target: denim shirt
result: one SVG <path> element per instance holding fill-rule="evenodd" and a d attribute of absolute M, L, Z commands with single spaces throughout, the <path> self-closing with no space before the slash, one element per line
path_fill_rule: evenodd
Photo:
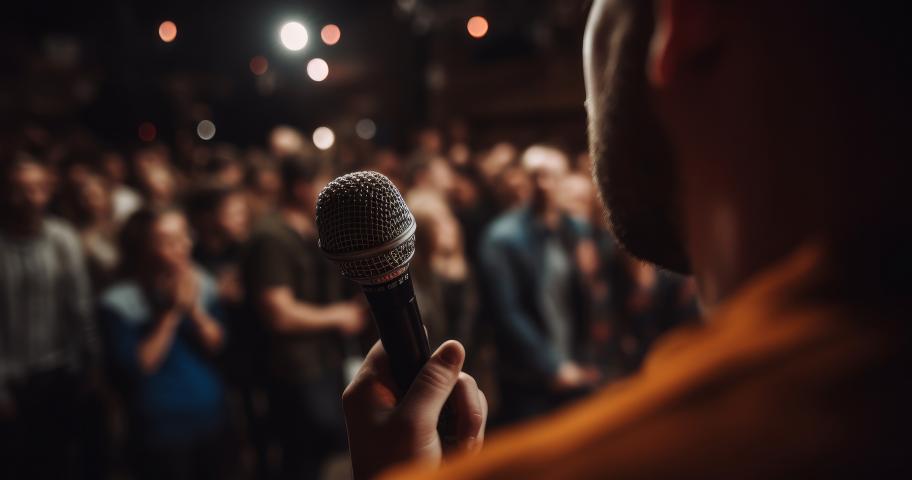
<path fill-rule="evenodd" d="M 544 294 L 549 285 L 547 257 L 549 238 L 557 238 L 566 251 L 571 264 L 569 295 L 566 304 L 573 308 L 570 328 L 576 344 L 585 332 L 582 324 L 585 317 L 585 298 L 579 272 L 574 260 L 575 249 L 581 240 L 589 235 L 587 227 L 563 215 L 556 230 L 549 231 L 537 221 L 530 209 L 522 208 L 504 215 L 491 224 L 483 236 L 480 248 L 481 278 L 489 320 L 493 322 L 501 354 L 498 361 L 499 367 L 514 380 L 536 383 L 552 379 L 567 355 L 555 343 L 555 332 Z"/>

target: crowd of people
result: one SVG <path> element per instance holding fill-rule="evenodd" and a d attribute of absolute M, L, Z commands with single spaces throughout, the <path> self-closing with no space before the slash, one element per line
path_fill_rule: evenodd
<path fill-rule="evenodd" d="M 84 132 L 56 134 L 34 127 L 3 148 L 0 230 L 0 449 L 5 478 L 246 478 L 319 478 L 345 459 L 346 439 L 340 396 L 351 372 L 376 337 L 358 287 L 345 281 L 319 251 L 313 217 L 318 192 L 334 176 L 360 169 L 384 173 L 400 188 L 418 223 L 417 252 L 411 266 L 418 300 L 432 346 L 455 337 L 468 347 L 467 370 L 480 380 L 491 403 L 493 428 L 543 414 L 635 370 L 650 345 L 668 328 L 696 318 L 693 283 L 633 260 L 615 245 L 597 201 L 587 154 L 573 155 L 555 146 L 502 143 L 481 147 L 428 128 L 417 133 L 410 151 L 340 146 L 329 152 L 316 151 L 293 127 L 276 127 L 262 148 L 243 150 L 228 144 L 200 144 L 189 153 L 148 142 L 126 152 L 108 147 Z"/>

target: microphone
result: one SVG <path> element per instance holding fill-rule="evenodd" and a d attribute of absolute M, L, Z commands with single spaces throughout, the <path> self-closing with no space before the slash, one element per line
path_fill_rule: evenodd
<path fill-rule="evenodd" d="M 383 345 L 390 359 L 392 373 L 401 394 L 405 393 L 430 356 L 428 339 L 415 297 L 409 270 L 409 265 L 415 253 L 416 222 L 401 194 L 388 178 L 377 172 L 355 172 L 333 180 L 319 193 L 316 217 L 320 248 L 327 257 L 338 264 L 344 277 L 360 284 L 367 299 Z"/>

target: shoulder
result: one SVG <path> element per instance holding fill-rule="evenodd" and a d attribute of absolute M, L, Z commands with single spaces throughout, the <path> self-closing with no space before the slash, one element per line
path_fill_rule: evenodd
<path fill-rule="evenodd" d="M 78 246 L 80 241 L 78 233 L 73 226 L 64 220 L 56 217 L 49 217 L 45 219 L 44 224 L 45 230 L 47 234 L 53 241 L 62 243 L 68 246 Z"/>
<path fill-rule="evenodd" d="M 148 313 L 148 309 L 145 296 L 138 284 L 132 281 L 122 281 L 111 286 L 102 293 L 99 299 L 99 307 L 103 310 L 115 316 L 122 321 L 135 324 L 143 322 Z"/>
<path fill-rule="evenodd" d="M 482 242 L 488 246 L 508 244 L 520 240 L 521 241 L 525 215 L 525 211 L 521 209 L 508 212 L 495 219 L 485 230 L 482 237 Z"/>
<path fill-rule="evenodd" d="M 205 298 L 209 298 L 217 296 L 217 285 L 214 277 L 197 264 L 194 267 L 200 287 L 200 292 Z"/>
<path fill-rule="evenodd" d="M 269 215 L 258 221 L 254 226 L 252 230 L 248 245 L 255 247 L 265 245 L 273 245 L 285 243 L 289 236 L 284 224 L 277 215 Z"/>

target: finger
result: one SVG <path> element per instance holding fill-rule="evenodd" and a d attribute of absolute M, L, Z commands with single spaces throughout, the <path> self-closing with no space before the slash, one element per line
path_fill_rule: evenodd
<path fill-rule="evenodd" d="M 456 416 L 456 426 L 457 444 L 463 449 L 473 451 L 478 438 L 482 431 L 485 419 L 485 410 L 483 398 L 474 378 L 465 373 L 460 373 L 457 383 L 450 398 L 451 404 Z"/>
<path fill-rule="evenodd" d="M 476 452 L 480 451 L 483 446 L 485 437 L 489 408 L 486 396 L 483 391 L 479 390 L 482 406 L 482 424 L 479 433 L 473 446 L 471 451 Z"/>
<path fill-rule="evenodd" d="M 438 348 L 419 372 L 408 391 L 403 398 L 399 408 L 403 415 L 413 421 L 436 425 L 439 416 L 444 404 L 458 381 L 459 375 L 465 356 L 465 351 L 460 343 L 452 340 L 446 342 Z"/>
<path fill-rule="evenodd" d="M 380 341 L 377 341 L 371 349 L 351 382 L 342 394 L 343 406 L 348 413 L 364 410 L 367 406 L 371 409 L 382 408 L 392 408 L 396 405 L 395 388 L 395 383 L 391 374 L 388 357 Z"/>

